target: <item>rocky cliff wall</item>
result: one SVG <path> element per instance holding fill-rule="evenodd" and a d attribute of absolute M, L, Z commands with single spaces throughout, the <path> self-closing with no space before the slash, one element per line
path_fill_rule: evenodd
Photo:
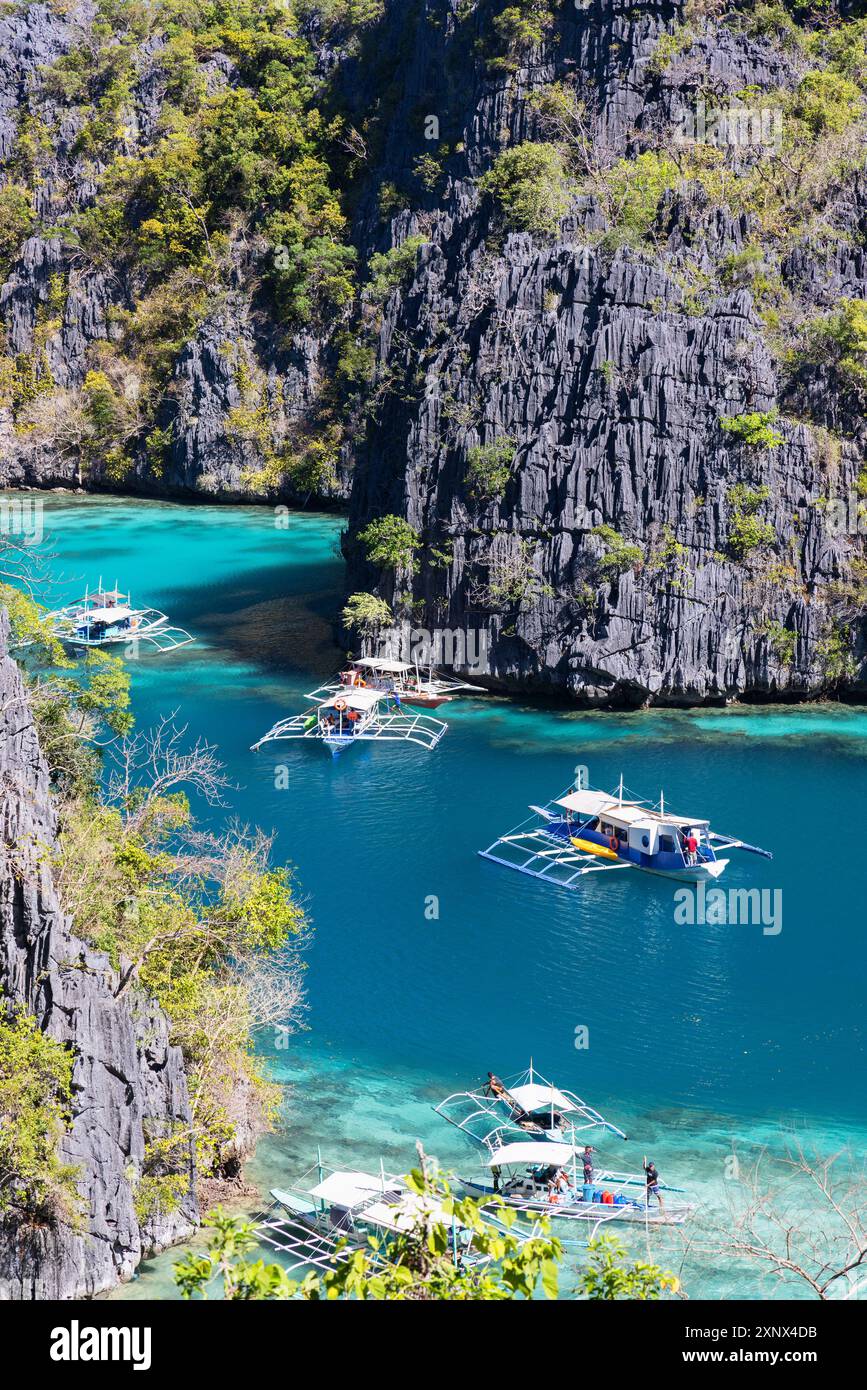
<path fill-rule="evenodd" d="M 380 302 L 363 292 L 327 322 L 288 332 L 263 280 L 269 260 L 256 236 L 234 230 L 219 292 L 174 356 L 152 443 L 134 447 L 124 468 L 90 460 L 75 433 L 45 444 L 45 412 L 71 417 L 88 370 L 120 342 L 138 290 L 131 279 L 78 253 L 62 228 L 94 204 L 105 163 L 80 151 L 86 107 L 59 96 L 44 73 L 92 31 L 96 6 L 25 6 L 0 21 L 0 146 L 16 178 L 32 116 L 50 132 L 35 191 L 42 223 L 17 251 L 0 297 L 10 363 L 36 401 L 0 412 L 0 483 L 105 486 L 208 498 L 349 502 L 347 593 L 373 590 L 416 628 L 484 634 L 491 681 L 605 705 L 804 697 L 833 692 L 860 699 L 865 692 L 865 350 L 858 349 L 862 387 L 846 390 L 832 361 L 790 362 L 808 322 L 867 297 L 867 183 L 863 171 L 865 77 L 860 70 L 862 115 L 843 144 L 817 139 L 814 170 L 796 166 L 787 150 L 776 174 L 803 191 L 803 226 L 783 200 L 769 235 L 767 198 L 739 208 L 735 182 L 753 168 L 754 153 L 727 151 L 725 179 L 685 180 L 662 196 L 650 236 L 618 242 L 611 209 L 578 171 L 570 209 L 554 232 L 515 232 L 477 182 L 510 146 L 556 139 L 538 102 L 559 85 L 585 110 L 591 162 L 602 172 L 651 152 L 688 164 L 672 133 L 691 129 L 698 110 L 744 100 L 787 111 L 806 73 L 829 60 L 773 24 L 756 26 L 746 0 L 586 0 L 562 6 L 492 0 L 388 0 L 358 26 L 302 4 L 299 26 L 314 56 L 323 117 L 339 121 L 330 152 L 350 220 L 360 288 L 376 273 L 375 256 L 419 238 L 415 271 Z M 158 33 L 139 43 L 120 135 L 109 153 L 141 159 L 171 110 Z M 357 533 L 387 512 L 405 518 L 421 536 L 417 570 L 395 574 L 369 566 Z M 267 453 L 314 444 L 315 460 L 338 460 L 328 493 L 269 469 Z M 510 479 L 495 496 L 475 495 L 468 474 L 474 449 L 511 444 Z M 722 430 L 721 418 L 777 411 L 778 445 L 757 451 Z M 244 85 L 242 63 L 207 42 L 197 75 L 212 95 Z M 529 34 L 504 59 L 494 32 L 517 13 Z M 48 371 L 59 393 L 55 407 L 41 391 Z M 762 545 L 744 546 L 747 531 L 761 532 Z M 611 558 L 613 532 L 627 562 Z"/>
<path fill-rule="evenodd" d="M 329 326 L 294 327 L 260 291 L 276 252 L 246 226 L 234 226 L 219 275 L 210 278 L 189 339 L 166 347 L 170 361 L 161 365 L 163 399 L 152 419 L 123 443 L 122 459 L 107 452 L 80 414 L 82 386 L 90 369 L 102 370 L 107 356 L 114 360 L 113 385 L 133 421 L 148 369 L 124 341 L 124 325 L 153 286 L 148 279 L 77 239 L 75 217 L 100 204 L 105 174 L 114 159 L 146 159 L 179 111 L 164 66 L 166 35 L 151 34 L 134 44 L 135 15 L 129 10 L 130 33 L 121 33 L 122 5 L 115 12 L 84 0 L 69 5 L 25 4 L 0 17 L 0 169 L 7 188 L 33 185 L 33 232 L 12 252 L 0 290 L 0 315 L 5 333 L 5 362 L 0 371 L 0 486 L 90 487 L 231 501 L 282 500 L 298 504 L 339 505 L 348 496 L 348 477 L 340 460 L 327 483 L 300 483 L 275 471 L 274 458 L 299 442 L 319 419 L 322 389 L 334 367 Z M 94 148 L 87 132 L 101 102 L 110 101 L 113 67 L 130 60 L 133 66 L 114 134 Z M 195 67 L 207 98 L 242 83 L 238 63 L 220 51 L 207 53 Z M 149 335 L 171 336 L 201 286 L 194 279 L 158 309 L 163 325 L 144 329 L 145 349 Z M 56 79 L 57 63 L 78 54 L 79 72 L 90 69 L 88 91 L 72 93 L 70 78 Z M 104 27 L 118 19 L 117 47 Z"/>
<path fill-rule="evenodd" d="M 181 1055 L 169 1042 L 166 1017 L 139 993 L 115 1000 L 118 979 L 105 956 L 81 942 L 60 908 L 49 865 L 57 828 L 47 771 L 17 665 L 6 653 L 7 619 L 2 611 L 0 623 L 0 1008 L 21 1007 L 36 1016 L 40 1026 L 74 1053 L 72 1125 L 62 1144 L 63 1160 L 78 1167 L 83 1229 L 35 1227 L 8 1215 L 0 1224 L 0 1299 L 65 1299 L 92 1296 L 130 1277 L 143 1256 L 186 1237 L 197 1219 L 192 1148 L 187 1145 L 187 1191 L 176 1209 L 140 1221 L 135 1208 L 135 1192 L 142 1173 L 146 1139 L 158 1139 L 190 1124 L 190 1112 Z"/>
<path fill-rule="evenodd" d="M 595 704 L 698 703 L 737 697 L 802 697 L 828 688 L 839 639 L 837 600 L 863 556 L 863 537 L 826 500 L 855 498 L 865 443 L 864 416 L 821 371 L 792 386 L 750 289 L 721 285 L 717 270 L 758 238 L 756 219 L 721 207 L 692 185 L 662 204 L 654 247 L 606 249 L 604 212 L 592 198 L 579 198 L 554 237 L 508 232 L 473 180 L 506 146 L 546 136 L 532 98 L 557 81 L 571 84 L 596 117 L 594 139 L 610 160 L 652 147 L 703 91 L 719 103 L 739 92 L 786 89 L 797 81 L 795 62 L 779 45 L 716 25 L 701 32 L 662 74 L 654 55 L 684 9 L 667 3 L 588 3 L 560 11 L 554 31 L 510 73 L 498 73 L 475 56 L 457 5 L 429 0 L 408 36 L 407 89 L 390 122 L 383 168 L 396 181 L 424 151 L 424 111 L 438 114 L 451 142 L 442 192 L 390 224 L 395 244 L 414 234 L 424 239 L 412 283 L 390 296 L 377 343 L 382 397 L 357 456 L 350 520 L 352 534 L 384 512 L 404 516 L 423 538 L 417 573 L 384 574 L 366 563 L 363 547 L 348 541 L 349 591 L 372 588 L 420 629 L 482 630 L 488 637 L 492 681 L 561 692 Z M 867 185 L 858 173 L 831 187 L 826 211 L 840 232 L 829 249 L 802 245 L 782 257 L 781 282 L 806 316 L 867 295 L 864 237 Z M 506 439 L 515 443 L 511 477 L 500 498 L 478 501 L 467 486 L 470 450 Z M 773 546 L 745 559 L 732 554 L 733 497 L 762 495 L 761 517 L 773 531 Z M 731 442 L 719 418 L 779 409 L 780 446 L 762 453 Z M 867 682 L 861 597 L 845 612 L 846 673 L 837 685 L 862 696 Z M 602 567 L 606 525 L 642 556 L 616 573 Z M 358 213 L 368 237 L 375 221 L 370 200 Z M 460 74 L 461 101 L 453 108 L 449 74 Z M 840 434 L 830 464 L 824 428 Z"/>

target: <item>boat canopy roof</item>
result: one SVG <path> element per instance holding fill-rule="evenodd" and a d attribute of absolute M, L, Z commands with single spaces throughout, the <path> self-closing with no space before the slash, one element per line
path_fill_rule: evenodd
<path fill-rule="evenodd" d="M 354 1171 L 338 1171 L 329 1174 L 326 1178 L 310 1189 L 310 1195 L 325 1201 L 348 1207 L 356 1205 L 375 1193 L 384 1193 L 382 1181 L 368 1174 Z"/>
<path fill-rule="evenodd" d="M 92 608 L 87 611 L 86 616 L 89 621 L 106 622 L 117 622 L 132 616 L 135 611 L 124 605 L 116 605 L 108 607 Z"/>
<path fill-rule="evenodd" d="M 707 818 L 692 817 L 668 811 L 662 813 L 625 799 L 621 802 L 617 796 L 592 790 L 572 792 L 557 800 L 556 804 L 564 808 L 589 817 L 604 816 L 615 824 L 638 826 L 645 824 L 675 824 L 689 826 L 709 826 Z"/>
<path fill-rule="evenodd" d="M 381 1178 L 355 1171 L 335 1171 L 309 1190 L 309 1195 L 335 1206 L 351 1210 L 363 1206 L 365 1219 L 378 1225 L 399 1231 L 411 1231 L 423 1219 L 439 1221 L 446 1225 L 453 1220 L 439 1199 L 410 1191 L 400 1179 Z"/>
<path fill-rule="evenodd" d="M 617 811 L 625 812 L 632 808 L 638 811 L 638 802 L 625 800 L 621 803 L 616 795 L 588 789 L 571 792 L 556 801 L 558 805 L 581 814 L 598 815 L 604 812 Z"/>
<path fill-rule="evenodd" d="M 495 1148 L 486 1161 L 488 1166 L 528 1164 L 534 1166 L 552 1165 L 563 1166 L 570 1162 L 577 1152 L 573 1145 L 561 1142 L 540 1140 L 508 1143 Z"/>
<path fill-rule="evenodd" d="M 508 1092 L 528 1113 L 552 1107 L 557 1110 L 567 1112 L 579 1108 L 565 1094 L 552 1085 L 533 1082 L 512 1087 Z"/>
<path fill-rule="evenodd" d="M 413 670 L 412 666 L 404 662 L 385 658 L 371 657 L 363 657 L 351 662 L 352 666 L 388 673 L 400 674 Z"/>
<path fill-rule="evenodd" d="M 377 705 L 383 698 L 383 692 L 366 689 L 345 689 L 341 688 L 332 700 L 327 702 L 329 708 L 334 706 L 339 700 L 348 708 L 363 712 L 369 711 Z"/>

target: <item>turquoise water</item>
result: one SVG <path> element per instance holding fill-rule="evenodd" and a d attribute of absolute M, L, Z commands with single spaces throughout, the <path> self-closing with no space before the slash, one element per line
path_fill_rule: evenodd
<path fill-rule="evenodd" d="M 46 537 L 58 604 L 99 579 L 114 581 L 197 635 L 196 647 L 132 662 L 134 707 L 140 728 L 169 713 L 218 746 L 234 782 L 229 813 L 276 831 L 278 853 L 295 863 L 316 931 L 308 956 L 308 1031 L 273 1060 L 290 1085 L 287 1133 L 263 1142 L 252 1172 L 265 1183 L 291 1179 L 311 1163 L 318 1141 L 327 1160 L 406 1167 L 416 1138 L 451 1165 L 471 1157 L 462 1140 L 431 1112 L 431 1103 L 492 1069 L 504 1076 L 526 1067 L 531 1054 L 541 1072 L 580 1092 L 634 1135 L 634 1143 L 603 1149 L 603 1158 L 633 1167 L 650 1151 L 667 1181 L 696 1189 L 709 1212 L 721 1213 L 729 1194 L 723 1171 L 728 1154 L 781 1153 L 791 1132 L 819 1145 L 864 1144 L 863 857 L 858 847 L 867 777 L 867 711 L 835 707 L 609 715 L 483 697 L 448 706 L 449 734 L 432 754 L 410 746 L 358 746 L 334 761 L 317 745 L 277 744 L 254 755 L 248 746 L 339 663 L 330 628 L 342 581 L 336 518 L 299 513 L 283 531 L 267 509 L 180 506 L 135 500 L 51 498 L 46 501 Z M 782 931 L 770 936 L 758 925 L 677 925 L 673 884 L 644 874 L 589 875 L 575 893 L 546 886 L 480 859 L 475 852 L 525 817 L 528 806 L 569 785 L 576 764 L 587 765 L 592 785 L 613 787 L 622 772 L 630 789 L 711 818 L 713 826 L 774 850 L 774 861 L 734 854 L 724 885 L 781 891 Z M 755 1281 L 692 1253 L 687 1268 L 692 1295 L 755 1296 Z M 166 1256 L 127 1291 L 142 1297 L 165 1291 Z M 659 1231 L 653 1248 L 676 1257 L 680 1236 Z M 576 1028 L 589 1029 L 589 1048 L 576 1049 Z"/>

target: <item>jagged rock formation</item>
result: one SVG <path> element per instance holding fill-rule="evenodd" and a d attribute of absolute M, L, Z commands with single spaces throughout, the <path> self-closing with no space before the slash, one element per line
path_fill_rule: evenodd
<path fill-rule="evenodd" d="M 651 65 L 658 43 L 682 9 L 669 4 L 592 3 L 565 11 L 533 62 L 504 77 L 471 62 L 452 5 L 430 0 L 413 35 L 406 93 L 389 122 L 383 177 L 399 180 L 423 147 L 421 110 L 442 111 L 442 74 L 461 74 L 463 104 L 447 110 L 454 144 L 443 195 L 392 223 L 393 238 L 425 237 L 412 283 L 390 297 L 382 321 L 378 350 L 380 379 L 390 379 L 358 454 L 350 516 L 351 534 L 384 512 L 404 516 L 424 539 L 417 573 L 382 574 L 365 563 L 362 546 L 348 544 L 349 590 L 375 589 L 419 628 L 483 629 L 489 638 L 491 680 L 563 692 L 593 704 L 696 703 L 736 697 L 799 697 L 826 688 L 834 613 L 824 599 L 849 579 L 864 542 L 827 513 L 823 499 L 853 497 L 864 451 L 864 418 L 821 373 L 787 395 L 749 289 L 689 296 L 686 282 L 712 278 L 723 257 L 741 252 L 756 232 L 750 218 L 708 205 L 699 188 L 668 199 L 660 212 L 658 252 L 600 247 L 601 209 L 585 197 L 553 238 L 507 233 L 472 181 L 506 145 L 542 136 L 531 96 L 565 77 L 599 116 L 595 137 L 621 157 L 636 151 L 641 134 L 668 127 L 708 83 L 719 99 L 744 88 L 785 88 L 793 84 L 791 61 L 777 46 L 720 28 L 699 37 L 663 77 Z M 860 175 L 833 189 L 828 212 L 841 228 L 840 240 L 826 253 L 798 247 L 781 264 L 783 284 L 816 312 L 867 294 L 864 240 L 867 186 Z M 776 538 L 762 564 L 736 561 L 731 552 L 732 487 L 768 491 L 762 511 Z M 466 487 L 469 450 L 505 438 L 515 443 L 513 474 L 501 498 L 478 502 Z M 719 418 L 783 405 L 781 446 L 763 454 L 730 443 Z M 595 528 L 608 525 L 643 552 L 643 561 L 603 577 Z M 857 693 L 867 688 L 863 621 L 854 616 L 847 687 Z M 822 434 L 804 423 L 808 417 L 843 434 L 829 468 Z M 519 597 L 492 601 L 492 576 L 518 583 Z M 358 214 L 370 236 L 376 219 L 368 202 Z"/>
<path fill-rule="evenodd" d="M 191 1120 L 181 1052 L 169 1043 L 166 1017 L 139 992 L 115 999 L 118 980 L 106 957 L 78 940 L 58 901 L 48 861 L 57 831 L 48 778 L 19 670 L 6 652 L 7 618 L 0 613 L 0 1008 L 21 1007 L 34 1015 L 47 1033 L 69 1047 L 74 1055 L 72 1126 L 62 1145 L 63 1160 L 78 1167 L 83 1219 L 81 1231 L 60 1224 L 50 1228 L 30 1226 L 9 1213 L 0 1223 L 0 1299 L 64 1299 L 91 1296 L 130 1277 L 143 1256 L 186 1237 L 197 1219 L 192 1143 L 187 1141 L 187 1191 L 176 1210 L 138 1220 L 134 1198 L 145 1154 L 145 1143 L 189 1126 Z"/>
<path fill-rule="evenodd" d="M 617 243 L 603 197 L 582 187 L 555 233 L 514 232 L 477 183 L 506 148 L 552 138 L 537 99 L 559 82 L 585 105 L 599 169 L 658 148 L 681 159 L 672 132 L 692 129 L 700 103 L 724 105 L 744 92 L 766 93 L 777 110 L 816 61 L 771 24 L 750 33 L 746 0 L 587 0 L 548 9 L 539 31 L 504 62 L 491 60 L 493 32 L 506 11 L 499 0 L 385 0 L 383 16 L 356 21 L 302 4 L 300 27 L 314 54 L 323 112 L 341 121 L 333 183 L 344 177 L 360 286 L 375 255 L 423 238 L 414 273 L 379 304 L 368 294 L 287 337 L 262 279 L 268 257 L 254 235 L 233 234 L 220 291 L 174 359 L 151 446 L 138 441 L 122 474 L 83 468 L 79 446 L 46 447 L 39 432 L 0 409 L 0 483 L 42 485 L 78 483 L 227 499 L 317 499 L 317 488 L 268 477 L 267 452 L 323 440 L 339 464 L 332 499 L 350 499 L 347 592 L 374 591 L 419 629 L 484 632 L 491 681 L 608 705 L 806 697 L 831 690 L 858 698 L 867 686 L 863 496 L 866 489 L 864 391 L 849 392 L 822 356 L 796 370 L 786 357 L 806 322 L 867 294 L 867 179 L 853 158 L 825 149 L 828 174 L 803 237 L 767 237 L 756 209 L 732 208 L 720 180 L 712 198 L 699 179 L 664 192 L 651 237 Z M 50 232 L 93 204 L 101 163 L 79 150 L 83 111 L 45 83 L 44 69 L 88 32 L 95 13 L 88 0 L 61 13 L 33 4 L 0 20 L 0 152 L 20 161 L 22 110 L 37 114 L 53 132 L 36 193 L 43 226 L 23 243 L 0 294 L 9 357 L 74 397 L 104 342 L 117 346 L 119 318 L 132 309 L 135 287 Z M 152 34 L 137 48 L 120 142 L 126 155 L 141 156 L 170 107 L 161 36 Z M 381 514 L 403 516 L 422 537 L 417 570 L 395 574 L 370 567 L 356 535 Z M 475 496 L 467 474 L 473 449 L 512 440 L 511 478 L 498 495 Z M 756 451 L 721 429 L 721 418 L 780 409 L 778 447 Z M 244 86 L 240 60 L 210 46 L 197 71 L 209 94 Z M 348 338 L 354 386 L 333 393 Z M 543 0 L 509 7 L 533 28 Z M 750 155 L 727 157 L 728 180 L 750 169 Z M 745 519 L 766 543 L 738 545 Z M 742 257 L 762 274 L 723 273 Z M 613 531 L 629 562 L 608 560 Z M 52 306 L 58 273 L 65 279 L 63 306 Z"/>
<path fill-rule="evenodd" d="M 233 500 L 275 500 L 333 505 L 348 495 L 348 476 L 338 460 L 335 479 L 317 489 L 265 476 L 262 440 L 232 425 L 232 412 L 250 404 L 238 382 L 241 371 L 267 428 L 269 451 L 285 449 L 314 420 L 325 375 L 331 367 L 328 333 L 305 327 L 289 333 L 258 290 L 267 246 L 247 247 L 242 238 L 232 249 L 233 263 L 191 340 L 178 351 L 156 423 L 170 435 L 157 451 L 134 439 L 122 468 L 106 469 L 99 456 L 84 467 L 85 450 L 68 429 L 61 441 L 29 423 L 16 429 L 6 381 L 0 381 L 0 486 L 120 486 L 123 490 Z M 40 230 L 23 242 L 0 289 L 0 318 L 5 329 L 7 373 L 25 371 L 42 394 L 51 384 L 74 394 L 58 403 L 68 413 L 93 363 L 94 345 L 119 344 L 121 316 L 132 311 L 143 289 L 117 266 L 105 266 L 76 247 L 74 238 Z M 70 218 L 98 202 L 99 179 L 112 152 L 96 155 L 81 147 L 84 128 L 94 109 L 66 100 L 46 83 L 53 64 L 88 40 L 99 17 L 97 6 L 87 0 L 55 11 L 47 4 L 26 5 L 0 19 L 0 160 L 7 182 L 15 179 L 23 117 L 52 132 L 49 152 L 41 151 L 34 202 L 42 228 L 67 227 Z M 125 111 L 121 155 L 144 157 L 170 105 L 165 74 L 160 64 L 165 38 L 146 39 L 135 54 L 135 74 Z M 209 94 L 238 83 L 237 64 L 219 52 L 198 65 Z M 132 400 L 141 386 L 134 373 L 123 385 Z M 62 282 L 62 304 L 52 301 L 53 287 Z"/>

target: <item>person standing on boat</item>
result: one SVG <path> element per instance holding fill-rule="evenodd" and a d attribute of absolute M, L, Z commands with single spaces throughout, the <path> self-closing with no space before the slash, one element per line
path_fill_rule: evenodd
<path fill-rule="evenodd" d="M 688 864 L 694 865 L 697 860 L 698 840 L 695 831 L 690 827 L 682 837 L 684 853 Z"/>
<path fill-rule="evenodd" d="M 660 1189 L 660 1181 L 658 1171 L 653 1161 L 648 1161 L 645 1156 L 643 1164 L 646 1180 L 647 1203 L 649 1208 L 651 1195 L 655 1197 L 658 1203 L 660 1213 L 664 1214 L 665 1209 Z"/>
<path fill-rule="evenodd" d="M 595 1151 L 589 1144 L 585 1146 L 583 1154 L 583 1164 L 584 1180 L 585 1184 L 592 1184 L 594 1172 L 594 1168 L 592 1156 Z"/>

